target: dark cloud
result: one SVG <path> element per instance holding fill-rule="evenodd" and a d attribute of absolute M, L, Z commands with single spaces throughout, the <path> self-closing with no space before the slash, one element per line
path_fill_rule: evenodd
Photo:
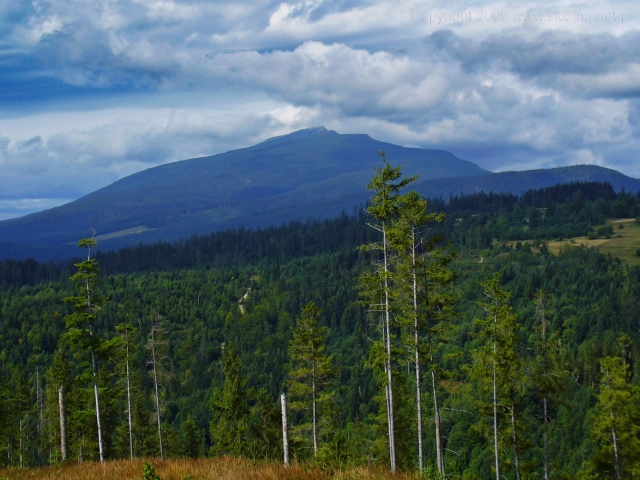
<path fill-rule="evenodd" d="M 450 30 L 440 30 L 426 37 L 425 43 L 437 52 L 446 53 L 458 61 L 466 71 L 475 72 L 491 69 L 507 70 L 526 78 L 552 75 L 577 74 L 598 75 L 623 68 L 631 62 L 640 60 L 640 31 L 631 31 L 617 37 L 610 34 L 580 34 L 557 30 L 545 31 L 530 40 L 522 33 L 507 32 L 491 35 L 481 41 L 460 37 Z"/>

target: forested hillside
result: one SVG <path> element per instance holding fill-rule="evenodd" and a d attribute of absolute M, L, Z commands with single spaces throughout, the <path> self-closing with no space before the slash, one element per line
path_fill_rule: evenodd
<path fill-rule="evenodd" d="M 568 246 L 555 256 L 546 247 L 547 240 L 583 235 L 612 235 L 600 229 L 608 218 L 640 217 L 638 196 L 615 192 L 608 183 L 565 184 L 521 195 L 479 194 L 440 201 L 406 196 L 404 188 L 386 209 L 374 195 L 367 211 L 326 221 L 299 222 L 260 230 L 232 230 L 169 244 L 144 245 L 93 255 L 78 265 L 6 260 L 0 264 L 0 465 L 17 467 L 76 461 L 122 458 L 231 455 L 279 461 L 282 457 L 280 392 L 290 396 L 290 444 L 293 459 L 326 465 L 389 465 L 394 454 L 398 470 L 419 468 L 421 442 L 423 469 L 456 478 L 496 478 L 496 466 L 505 478 L 545 478 L 545 464 L 550 478 L 633 478 L 640 473 L 640 450 L 638 446 L 640 363 L 640 270 L 591 248 Z M 417 392 L 421 392 L 422 434 L 418 443 Z M 96 397 L 99 397 L 101 436 L 96 429 Z M 85 298 L 90 285 L 89 309 L 73 295 Z M 65 434 L 61 428 L 61 397 L 64 402 Z"/>

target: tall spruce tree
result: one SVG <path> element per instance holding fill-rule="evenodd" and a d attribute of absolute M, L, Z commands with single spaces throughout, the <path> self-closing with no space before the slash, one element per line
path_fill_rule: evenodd
<path fill-rule="evenodd" d="M 121 323 L 116 326 L 117 335 L 105 343 L 105 350 L 113 352 L 113 355 L 116 360 L 116 369 L 123 380 L 127 406 L 127 425 L 129 445 L 129 456 L 132 460 L 134 456 L 133 433 L 132 394 L 131 363 L 131 358 L 136 348 L 134 336 L 138 329 L 127 323 Z"/>
<path fill-rule="evenodd" d="M 401 197 L 401 205 L 398 218 L 394 220 L 388 231 L 390 247 L 397 253 L 393 261 L 395 275 L 394 282 L 395 286 L 394 303 L 398 305 L 400 322 L 405 328 L 404 340 L 415 367 L 416 405 L 417 418 L 418 464 L 421 472 L 424 468 L 422 387 L 421 368 L 423 354 L 427 353 L 432 386 L 436 448 L 436 464 L 439 472 L 444 475 L 444 449 L 442 441 L 440 414 L 437 391 L 437 346 L 445 329 L 440 324 L 451 312 L 453 297 L 444 290 L 453 282 L 454 274 L 446 267 L 451 258 L 439 245 L 441 236 L 426 238 L 425 226 L 433 222 L 443 222 L 445 217 L 443 213 L 427 213 L 427 201 L 415 191 L 411 191 Z"/>
<path fill-rule="evenodd" d="M 251 450 L 248 440 L 250 429 L 249 419 L 250 415 L 250 408 L 249 401 L 250 393 L 247 387 L 247 379 L 241 376 L 239 370 L 239 360 L 236 348 L 232 342 L 223 346 L 224 350 L 222 356 L 222 371 L 224 378 L 224 384 L 222 389 L 216 388 L 212 391 L 211 406 L 213 417 L 210 426 L 211 442 L 210 455 L 223 455 L 246 456 Z"/>
<path fill-rule="evenodd" d="M 334 392 L 328 392 L 326 387 L 335 376 L 335 372 L 332 366 L 332 358 L 325 355 L 325 337 L 327 328 L 318 326 L 318 320 L 321 314 L 320 308 L 313 302 L 309 302 L 302 310 L 293 330 L 293 337 L 289 344 L 289 357 L 291 368 L 288 374 L 289 395 L 292 400 L 289 404 L 291 411 L 311 411 L 311 427 L 314 458 L 318 456 L 318 423 L 320 407 L 324 405 L 334 397 Z M 305 425 L 297 425 L 296 430 L 304 429 Z"/>
<path fill-rule="evenodd" d="M 631 383 L 629 378 L 630 366 L 626 359 L 624 350 L 621 356 L 610 356 L 600 359 L 601 377 L 593 418 L 592 435 L 597 447 L 595 457 L 588 463 L 588 472 L 600 478 L 604 475 L 618 479 L 635 478 L 640 477 L 640 408 L 638 404 L 640 397 L 640 387 Z M 630 337 L 624 336 L 619 343 L 626 343 Z"/>
<path fill-rule="evenodd" d="M 374 193 L 367 211 L 376 222 L 367 224 L 380 233 L 382 241 L 364 246 L 365 250 L 376 250 L 381 252 L 382 256 L 381 262 L 377 264 L 373 274 L 366 275 L 361 280 L 365 296 L 369 299 L 373 309 L 382 313 L 382 323 L 383 359 L 386 378 L 385 388 L 390 466 L 391 473 L 395 473 L 397 469 L 397 463 L 395 439 L 393 385 L 393 342 L 391 302 L 392 292 L 392 275 L 390 263 L 390 256 L 391 252 L 389 244 L 388 231 L 390 224 L 398 215 L 401 204 L 401 190 L 415 181 L 416 177 L 402 178 L 402 167 L 393 167 L 387 162 L 385 153 L 380 149 L 379 154 L 383 162 L 383 167 L 376 167 L 376 174 L 366 187 Z"/>
<path fill-rule="evenodd" d="M 102 422 L 100 411 L 100 398 L 98 384 L 99 367 L 97 355 L 102 351 L 103 341 L 98 332 L 96 324 L 98 311 L 106 304 L 106 299 L 100 296 L 97 291 L 97 287 L 101 272 L 100 266 L 95 259 L 91 258 L 92 250 L 97 244 L 94 231 L 94 237 L 81 239 L 76 246 L 87 249 L 87 259 L 76 264 L 77 272 L 70 278 L 75 284 L 77 295 L 62 299 L 73 307 L 74 312 L 65 317 L 67 331 L 64 335 L 65 341 L 74 348 L 79 356 L 89 355 L 93 383 L 95 414 L 97 426 L 99 456 L 100 462 L 104 462 L 105 457 Z"/>
<path fill-rule="evenodd" d="M 516 350 L 518 340 L 515 315 L 509 303 L 511 294 L 500 288 L 500 274 L 496 272 L 490 280 L 480 283 L 487 301 L 478 303 L 485 312 L 484 318 L 474 320 L 480 330 L 475 335 L 478 345 L 473 352 L 474 363 L 472 369 L 474 376 L 481 381 L 484 387 L 488 386 L 492 396 L 494 458 L 496 480 L 500 480 L 501 476 L 499 433 L 499 417 L 504 404 L 500 401 L 503 393 L 507 398 L 508 404 L 507 409 L 511 423 L 516 479 L 521 479 L 518 437 L 517 432 L 517 409 L 518 384 L 522 380 L 521 363 Z"/>
<path fill-rule="evenodd" d="M 536 294 L 534 300 L 537 325 L 532 339 L 535 346 L 536 353 L 531 366 L 531 377 L 538 396 L 543 401 L 543 473 L 545 480 L 549 479 L 550 475 L 549 464 L 549 446 L 550 402 L 563 390 L 567 377 L 566 372 L 561 363 L 563 352 L 561 341 L 556 332 L 551 331 L 547 307 L 549 299 L 543 290 L 539 290 Z"/>

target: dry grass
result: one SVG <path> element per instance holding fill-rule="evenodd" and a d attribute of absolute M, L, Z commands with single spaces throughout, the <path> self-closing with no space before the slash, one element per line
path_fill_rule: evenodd
<path fill-rule="evenodd" d="M 332 473 L 328 473 L 316 468 L 303 466 L 285 467 L 279 464 L 254 464 L 247 460 L 226 457 L 211 459 L 178 459 L 161 461 L 157 459 L 149 460 L 162 480 L 182 480 L 190 476 L 195 480 L 369 480 L 417 480 L 418 476 L 408 473 L 403 473 L 393 476 L 382 470 L 373 470 L 365 468 L 356 468 Z M 0 480 L 7 480 L 138 480 L 142 479 L 143 460 L 130 460 L 109 461 L 102 465 L 96 462 L 86 462 L 82 465 L 68 464 L 63 467 L 50 467 L 28 470 L 0 470 Z"/>
<path fill-rule="evenodd" d="M 552 253 L 558 253 L 561 247 L 568 244 L 575 245 L 584 245 L 598 248 L 603 254 L 610 254 L 632 265 L 640 265 L 640 257 L 636 256 L 636 251 L 640 246 L 640 227 L 635 223 L 635 219 L 608 220 L 606 224 L 611 224 L 614 229 L 611 239 L 598 239 L 590 240 L 586 237 L 578 237 L 561 241 L 552 241 L 548 243 L 549 249 Z M 618 228 L 621 223 L 625 227 L 622 229 Z"/>
<path fill-rule="evenodd" d="M 601 238 L 591 240 L 585 236 L 547 242 L 550 252 L 558 254 L 562 247 L 566 245 L 572 245 L 576 246 L 583 245 L 596 248 L 605 254 L 609 254 L 622 260 L 631 265 L 640 265 L 640 257 L 636 256 L 636 251 L 640 246 L 640 227 L 636 224 L 635 219 L 620 219 L 616 220 L 609 220 L 605 223 L 611 224 L 614 229 L 611 239 Z M 517 242 L 512 241 L 505 243 L 513 248 Z M 625 227 L 622 229 L 618 228 L 621 223 Z M 532 242 L 529 240 L 523 240 L 521 243 Z"/>

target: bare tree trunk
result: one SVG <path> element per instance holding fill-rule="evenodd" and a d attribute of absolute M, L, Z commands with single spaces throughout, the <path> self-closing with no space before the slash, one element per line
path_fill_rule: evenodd
<path fill-rule="evenodd" d="M 390 430 L 391 420 L 390 422 L 389 392 L 388 385 L 385 385 L 385 400 L 387 420 L 388 432 L 388 437 L 392 436 L 391 435 Z M 384 316 L 381 319 L 382 341 L 386 348 L 386 336 Z M 384 370 L 386 376 L 387 370 L 387 364 L 385 361 Z"/>
<path fill-rule="evenodd" d="M 547 351 L 546 344 L 547 342 L 546 319 L 544 311 L 544 303 L 542 303 L 542 330 L 544 350 L 543 367 L 543 377 L 545 380 L 545 393 L 543 399 L 544 427 L 544 476 L 545 480 L 549 480 L 548 455 L 548 400 L 546 391 L 547 387 L 546 385 L 547 369 Z M 541 302 L 544 302 L 543 297 L 541 297 Z"/>
<path fill-rule="evenodd" d="M 283 435 L 283 441 L 284 463 L 285 466 L 289 466 L 290 462 L 289 457 L 289 446 L 288 435 L 287 412 L 287 408 L 286 397 L 284 393 L 282 393 L 281 396 L 282 421 Z"/>
<path fill-rule="evenodd" d="M 497 378 L 496 359 L 495 359 L 497 347 L 494 339 L 493 352 L 494 352 L 493 367 L 493 406 L 494 428 L 494 450 L 495 460 L 496 480 L 500 480 L 499 448 L 498 439 L 498 422 L 497 407 L 498 403 L 497 392 Z M 497 322 L 497 318 L 495 318 L 495 322 Z"/>
<path fill-rule="evenodd" d="M 389 456 L 391 464 L 391 473 L 396 473 L 396 446 L 395 429 L 393 417 L 393 376 L 391 370 L 391 319 L 389 311 L 389 280 L 387 277 L 389 270 L 387 259 L 387 233 L 384 221 L 382 224 L 382 233 L 384 256 L 384 299 L 385 325 L 387 336 L 387 358 L 386 362 L 387 366 L 387 386 L 389 394 Z"/>
<path fill-rule="evenodd" d="M 437 465 L 440 473 L 444 476 L 445 472 L 444 455 L 444 451 L 442 443 L 441 430 L 441 420 L 439 410 L 439 406 L 437 398 L 436 379 L 435 374 L 432 370 L 432 387 L 433 391 L 434 411 L 435 435 L 436 435 Z"/>
<path fill-rule="evenodd" d="M 313 438 L 314 458 L 317 458 L 318 445 L 317 438 L 316 409 L 316 392 L 315 369 L 315 364 L 312 368 L 312 404 L 313 434 Z"/>
<path fill-rule="evenodd" d="M 152 353 L 152 360 L 153 370 L 154 386 L 155 404 L 157 416 L 157 424 L 159 444 L 160 454 L 161 460 L 164 460 L 163 447 L 161 428 L 161 416 L 159 400 L 158 376 L 157 373 L 157 359 L 155 353 L 155 331 L 152 326 L 152 341 L 151 345 Z"/>
<path fill-rule="evenodd" d="M 391 361 L 392 351 L 391 346 L 390 315 L 388 273 L 387 243 L 386 228 L 384 221 L 382 228 L 383 238 L 384 264 L 385 321 L 386 337 L 386 347 L 387 355 L 386 362 L 388 390 L 388 407 L 389 429 L 390 468 L 392 473 L 396 473 L 396 458 L 395 439 L 394 416 L 393 387 L 393 383 L 391 365 Z"/>
<path fill-rule="evenodd" d="M 104 464 L 104 450 L 102 434 L 100 410 L 99 405 L 99 394 L 97 382 L 97 367 L 94 350 L 91 347 L 91 356 L 93 379 L 95 401 L 98 436 L 99 454 L 100 462 Z M 87 302 L 87 307 L 90 313 L 92 309 L 91 296 L 91 290 L 88 278 L 86 282 Z M 89 261 L 91 257 L 91 247 L 89 246 L 87 253 L 87 261 Z M 91 324 L 89 330 L 90 335 L 93 335 L 93 329 Z"/>
<path fill-rule="evenodd" d="M 37 450 L 38 466 L 43 466 L 42 439 L 44 435 L 44 415 L 43 394 L 39 374 L 39 366 L 36 366 L 36 382 L 37 386 L 36 391 L 37 395 L 38 415 L 38 436 L 39 440 Z"/>
<path fill-rule="evenodd" d="M 19 462 L 20 468 L 23 468 L 23 426 L 22 415 L 19 420 Z"/>
<path fill-rule="evenodd" d="M 133 445 L 132 422 L 131 399 L 130 377 L 129 366 L 129 356 L 128 333 L 128 327 L 125 330 L 126 354 L 126 371 L 127 391 L 128 413 L 128 426 L 129 432 L 130 454 L 130 458 L 133 459 Z"/>
<path fill-rule="evenodd" d="M 543 399 L 544 423 L 544 476 L 545 480 L 549 480 L 548 457 L 548 410 L 547 399 L 546 394 Z"/>
<path fill-rule="evenodd" d="M 511 404 L 511 420 L 513 433 L 514 455 L 516 475 L 516 479 L 521 480 L 519 458 L 518 441 L 517 436 L 515 414 L 515 403 L 512 395 Z"/>
<path fill-rule="evenodd" d="M 611 412 L 612 426 L 612 435 L 614 451 L 615 466 L 616 476 L 617 480 L 621 480 L 622 478 L 621 473 L 621 469 L 619 457 L 617 441 L 617 437 L 615 429 L 614 417 L 613 412 Z"/>
<path fill-rule="evenodd" d="M 100 462 L 104 464 L 104 450 L 102 432 L 101 423 L 101 419 L 99 401 L 99 396 L 97 380 L 97 367 L 93 350 L 92 349 L 91 353 L 93 373 L 93 378 L 95 401 L 96 411 L 96 415 L 98 434 L 99 454 Z"/>
<path fill-rule="evenodd" d="M 415 235 L 415 227 L 411 229 L 412 242 L 412 270 L 413 292 L 414 314 L 414 341 L 415 363 L 416 385 L 417 428 L 418 440 L 418 449 L 419 471 L 422 472 L 424 468 L 423 437 L 422 426 L 422 410 L 420 356 L 419 328 L 418 315 L 418 293 L 416 256 Z M 439 470 L 440 465 L 438 461 Z"/>
<path fill-rule="evenodd" d="M 61 459 L 63 462 L 67 460 L 67 441 L 66 418 L 66 413 L 64 395 L 64 385 L 60 385 L 58 392 L 59 421 L 60 423 L 60 445 Z"/>

